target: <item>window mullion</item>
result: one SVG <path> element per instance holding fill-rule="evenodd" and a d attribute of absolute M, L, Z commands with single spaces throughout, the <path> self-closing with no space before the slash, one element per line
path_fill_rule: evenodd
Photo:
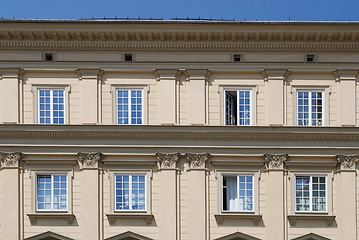
<path fill-rule="evenodd" d="M 129 175 L 129 209 L 132 210 L 132 175 Z"/>
<path fill-rule="evenodd" d="M 309 90 L 308 99 L 309 97 L 308 101 L 309 109 L 308 108 L 309 112 L 308 110 L 309 116 L 309 126 L 312 126 L 312 92 L 310 91 Z"/>
<path fill-rule="evenodd" d="M 240 194 L 240 189 L 239 187 L 240 183 L 239 185 L 240 181 L 240 177 L 241 176 L 237 175 L 237 200 L 239 204 Z M 239 205 L 235 204 L 237 205 L 235 211 L 240 211 L 240 205 L 238 204 Z"/>
<path fill-rule="evenodd" d="M 54 203 L 54 177 L 55 176 L 51 175 L 51 211 L 55 210 L 54 209 L 53 205 Z"/>
<path fill-rule="evenodd" d="M 128 118 L 129 116 L 128 122 L 130 126 L 132 124 L 131 120 L 132 118 L 131 111 L 132 113 L 131 108 L 131 99 L 132 101 L 131 96 L 132 93 L 131 90 L 128 90 Z"/>
<path fill-rule="evenodd" d="M 237 121 L 236 125 L 240 125 L 240 117 L 239 108 L 240 110 L 239 105 L 240 105 L 239 98 L 239 90 L 237 90 L 237 98 L 236 111 Z M 232 105 L 233 107 L 233 104 Z"/>
<path fill-rule="evenodd" d="M 312 187 L 313 181 L 312 176 L 310 176 L 309 181 L 309 190 L 310 206 L 310 211 L 313 212 L 313 195 L 312 193 L 313 189 L 313 185 Z"/>
<path fill-rule="evenodd" d="M 53 90 L 50 90 L 50 123 L 53 124 L 53 116 L 54 118 L 53 113 L 54 115 L 53 110 Z"/>

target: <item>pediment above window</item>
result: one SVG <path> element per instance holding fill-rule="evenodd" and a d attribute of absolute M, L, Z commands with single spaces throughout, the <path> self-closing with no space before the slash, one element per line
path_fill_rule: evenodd
<path fill-rule="evenodd" d="M 293 240 L 331 240 L 328 238 L 326 238 L 313 233 L 310 233 L 305 235 L 292 239 Z"/>
<path fill-rule="evenodd" d="M 217 240 L 260 240 L 259 238 L 253 237 L 243 233 L 237 232 L 235 233 L 221 237 L 216 239 Z"/>
<path fill-rule="evenodd" d="M 151 240 L 153 239 L 137 234 L 130 231 L 128 231 L 105 239 L 106 240 Z"/>
<path fill-rule="evenodd" d="M 65 236 L 49 231 L 44 233 L 43 233 L 24 239 L 25 240 L 74 240 L 71 238 L 69 238 Z"/>

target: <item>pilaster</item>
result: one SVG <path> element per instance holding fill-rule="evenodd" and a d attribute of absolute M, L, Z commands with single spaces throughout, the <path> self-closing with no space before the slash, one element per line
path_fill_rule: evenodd
<path fill-rule="evenodd" d="M 336 80 L 339 84 L 339 100 L 338 113 L 337 115 L 340 120 L 340 124 L 343 126 L 356 126 L 356 82 L 358 71 L 356 70 L 337 70 L 335 72 Z"/>
<path fill-rule="evenodd" d="M 187 81 L 191 82 L 190 83 L 189 94 L 190 105 L 190 109 L 189 116 L 190 120 L 189 122 L 194 125 L 206 125 L 207 106 L 206 101 L 207 94 L 206 86 L 206 82 L 211 72 L 210 70 L 206 69 L 189 69 L 185 71 Z"/>
<path fill-rule="evenodd" d="M 285 212 L 286 204 L 285 206 L 284 175 L 285 162 L 288 158 L 288 154 L 273 154 L 265 153 L 264 156 L 266 171 L 267 171 L 266 182 L 270 183 L 266 185 L 266 205 L 267 203 L 266 210 L 265 219 L 264 219 L 266 226 L 266 232 L 267 239 L 271 239 L 284 240 L 287 231 L 286 228 L 286 219 Z"/>
<path fill-rule="evenodd" d="M 285 103 L 284 98 L 284 82 L 289 72 L 285 69 L 267 69 L 263 71 L 264 79 L 267 83 L 267 98 L 268 120 L 268 125 L 280 126 L 284 125 L 284 109 Z"/>
<path fill-rule="evenodd" d="M 355 155 L 337 155 L 337 162 L 339 170 L 339 177 L 340 177 L 337 189 L 339 190 L 337 194 L 339 203 L 338 212 L 338 221 L 342 224 L 338 224 L 338 239 L 357 239 L 357 208 L 356 210 L 357 203 L 357 199 L 356 195 L 358 190 L 356 184 L 356 164 L 359 159 L 359 154 Z"/>
<path fill-rule="evenodd" d="M 20 122 L 20 99 L 21 95 L 20 88 L 20 80 L 22 76 L 23 71 L 18 68 L 12 68 L 10 69 L 0 69 L 1 79 L 1 97 L 2 105 L 1 103 L 2 113 L 2 123 L 16 124 Z"/>
<path fill-rule="evenodd" d="M 176 124 L 177 115 L 176 117 L 177 109 L 178 98 L 177 89 L 177 76 L 178 72 L 177 69 L 155 69 L 154 72 L 157 78 L 160 83 L 160 104 L 161 120 L 161 124 Z"/>
<path fill-rule="evenodd" d="M 179 203 L 179 198 L 177 189 L 178 187 L 178 181 L 177 170 L 176 166 L 180 155 L 179 153 L 171 153 L 167 154 L 163 153 L 156 153 L 157 163 L 158 168 L 160 172 L 160 212 L 159 226 L 160 232 L 160 239 L 169 239 L 178 240 L 179 226 L 179 220 L 178 222 L 179 211 L 178 207 Z"/>
<path fill-rule="evenodd" d="M 21 189 L 20 182 L 20 174 L 19 172 L 20 162 L 22 158 L 22 154 L 19 152 L 12 152 L 8 153 L 4 152 L 0 152 L 0 157 L 2 170 L 1 171 L 2 193 L 1 191 L 2 197 L 1 211 L 2 219 L 3 220 L 1 225 L 2 229 L 1 233 L 2 233 L 1 239 L 12 239 L 16 240 L 21 238 L 20 231 L 21 226 L 20 207 L 20 193 Z"/>
<path fill-rule="evenodd" d="M 99 165 L 101 161 L 102 154 L 97 152 L 95 153 L 83 153 L 79 152 L 77 155 L 81 171 L 81 183 L 82 199 L 85 199 L 82 203 L 82 216 L 79 225 L 81 228 L 81 239 L 96 240 L 101 239 L 100 222 L 102 221 L 102 217 L 100 217 L 100 180 Z"/>
<path fill-rule="evenodd" d="M 196 154 L 190 153 L 186 153 L 185 156 L 188 162 L 189 170 L 189 190 L 190 202 L 188 207 L 189 217 L 189 239 L 204 240 L 209 239 L 208 228 L 209 227 L 207 224 L 209 220 L 208 203 L 208 191 L 207 193 L 208 185 L 206 163 L 210 157 L 210 153 Z"/>
<path fill-rule="evenodd" d="M 100 110 L 101 105 L 100 101 L 101 97 L 101 78 L 103 71 L 100 69 L 88 69 L 85 68 L 81 69 L 77 69 L 78 76 L 81 83 L 81 115 L 83 124 L 100 124 Z"/>

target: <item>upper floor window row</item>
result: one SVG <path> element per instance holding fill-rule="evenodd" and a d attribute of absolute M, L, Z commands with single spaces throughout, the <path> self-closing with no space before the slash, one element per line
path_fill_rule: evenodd
<path fill-rule="evenodd" d="M 254 124 L 254 117 L 253 90 L 249 89 L 228 89 L 224 91 L 224 121 L 225 125 L 249 126 Z M 116 89 L 115 104 L 115 118 L 116 124 L 123 125 L 139 125 L 144 124 L 144 89 Z M 301 126 L 324 126 L 324 90 L 298 90 L 296 93 L 296 125 Z M 65 89 L 38 89 L 38 113 L 38 124 L 66 124 L 66 94 Z"/>

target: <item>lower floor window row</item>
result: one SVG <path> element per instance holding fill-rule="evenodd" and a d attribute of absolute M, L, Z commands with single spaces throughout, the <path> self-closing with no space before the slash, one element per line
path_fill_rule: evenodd
<path fill-rule="evenodd" d="M 255 179 L 254 175 L 222 175 L 221 184 L 222 212 L 255 212 L 255 197 L 256 199 Z M 114 211 L 146 211 L 148 203 L 148 187 L 146 174 L 114 174 Z M 37 179 L 36 188 L 36 211 L 67 211 L 69 203 L 69 183 L 67 174 L 38 174 L 36 178 Z M 328 195 L 327 176 L 314 176 L 297 175 L 295 178 L 295 212 L 328 212 L 327 199 Z"/>

